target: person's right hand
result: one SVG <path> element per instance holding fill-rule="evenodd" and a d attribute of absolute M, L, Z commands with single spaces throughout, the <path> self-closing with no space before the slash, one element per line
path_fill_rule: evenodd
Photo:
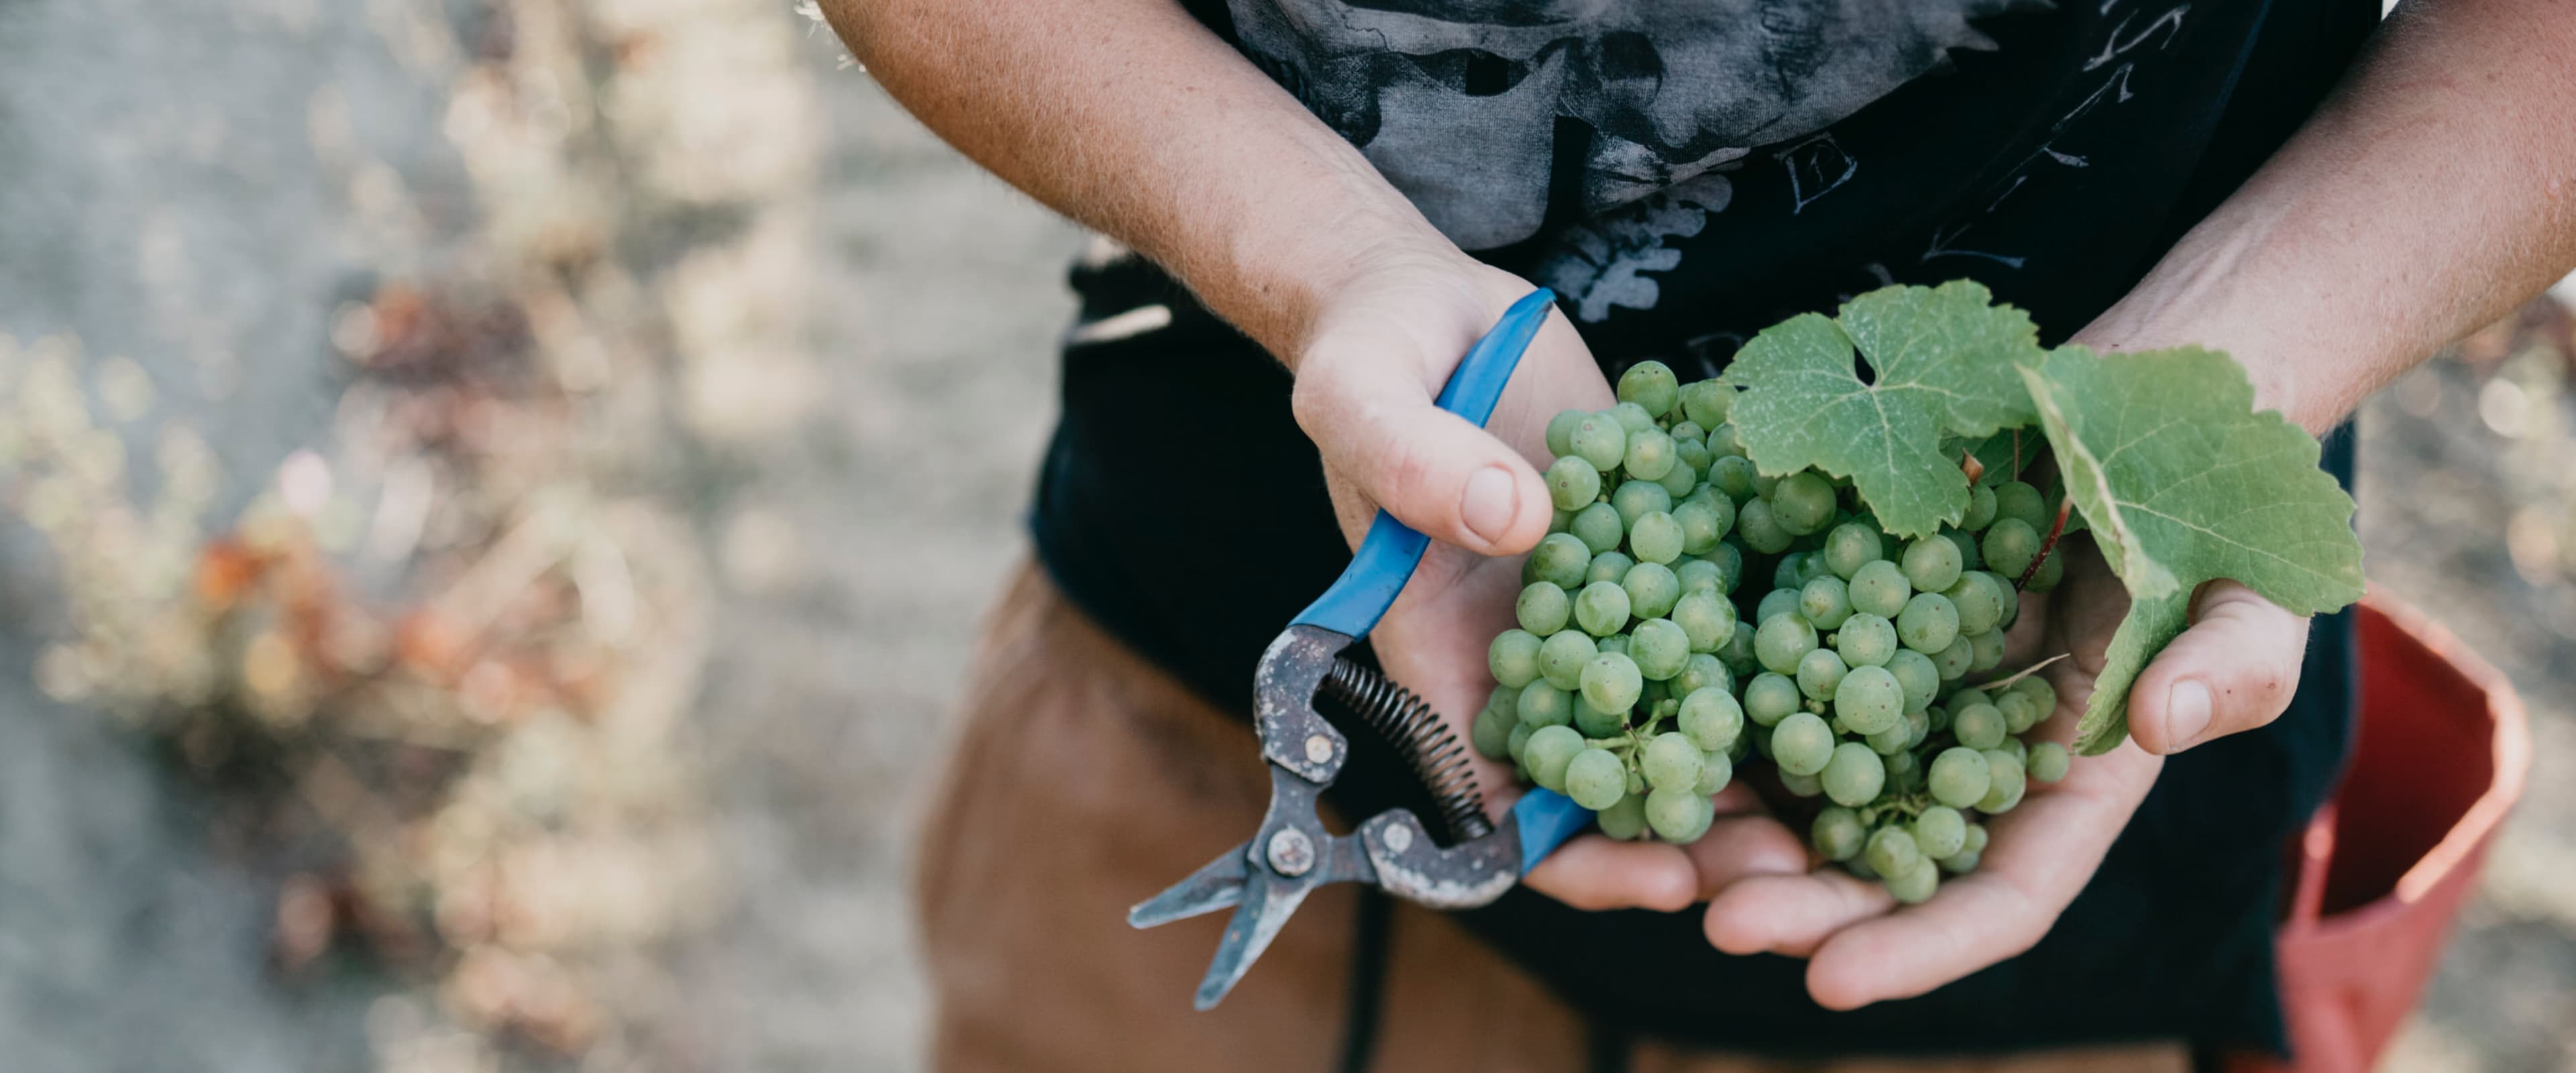
<path fill-rule="evenodd" d="M 1611 386 L 1564 315 L 1550 314 L 1483 429 L 1436 407 L 1433 400 L 1462 357 L 1533 284 L 1452 251 L 1389 256 L 1358 271 L 1323 297 L 1293 356 L 1295 418 L 1320 450 L 1343 535 L 1356 547 L 1379 507 L 1433 539 L 1415 575 L 1371 636 L 1387 672 L 1432 704 L 1463 743 L 1493 686 L 1485 658 L 1492 637 L 1513 624 L 1523 556 L 1548 532 L 1554 510 L 1536 464 L 1547 459 L 1543 433 L 1549 417 L 1566 408 L 1603 409 L 1615 402 Z M 1719 817 L 1706 836 L 1687 848 L 1651 842 L 1617 843 L 1595 832 L 1569 842 L 1524 878 L 1529 886 L 1579 908 L 1680 910 L 1748 875 L 1802 873 L 1805 848 L 1786 828 L 1762 815 L 1750 790 L 1738 784 L 1718 794 Z M 1475 758 L 1489 810 L 1499 817 L 1517 797 L 1511 765 Z"/>

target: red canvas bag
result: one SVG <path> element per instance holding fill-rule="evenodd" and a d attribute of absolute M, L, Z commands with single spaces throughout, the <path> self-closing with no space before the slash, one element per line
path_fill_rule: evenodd
<path fill-rule="evenodd" d="M 2373 591 L 2358 610 L 2360 714 L 2352 763 L 2336 793 L 2291 851 L 2296 883 L 2277 941 L 2280 982 L 2293 1053 L 2290 1061 L 2248 1056 L 2229 1063 L 2230 1073 L 2359 1073 L 2372 1069 L 2435 972 L 2450 925 L 2474 887 L 2479 868 L 2507 811 L 2520 795 L 2531 754 L 2524 709 L 2507 679 L 2436 624 L 2382 592 Z"/>

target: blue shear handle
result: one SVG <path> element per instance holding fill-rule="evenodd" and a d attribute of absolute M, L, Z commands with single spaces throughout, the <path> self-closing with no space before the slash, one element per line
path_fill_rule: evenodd
<path fill-rule="evenodd" d="M 1368 634 L 1412 575 L 1429 539 L 1381 509 L 1350 564 L 1329 589 L 1292 620 L 1292 624 L 1319 626 L 1356 639 Z M 1556 299 L 1552 292 L 1542 287 L 1515 303 L 1492 329 L 1468 352 L 1436 400 L 1438 406 L 1480 426 L 1486 422 L 1521 357 Z"/>
<path fill-rule="evenodd" d="M 1593 825 L 1594 814 L 1560 793 L 1541 788 L 1534 789 L 1519 799 L 1512 808 L 1512 818 L 1519 830 L 1521 845 L 1520 873 L 1524 876 L 1536 865 L 1573 836 Z"/>

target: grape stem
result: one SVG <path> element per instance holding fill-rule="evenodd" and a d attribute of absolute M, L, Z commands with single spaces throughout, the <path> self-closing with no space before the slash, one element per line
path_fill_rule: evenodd
<path fill-rule="evenodd" d="M 2031 563 L 2013 584 L 2017 593 L 2024 590 L 2043 566 L 2064 532 L 2072 507 L 2071 497 L 2062 499 L 2051 528 Z"/>
<path fill-rule="evenodd" d="M 1988 683 L 1981 688 L 1989 690 L 2008 687 L 2058 661 L 2071 657 L 2071 652 L 2059 654 L 2038 662 L 1998 681 Z"/>

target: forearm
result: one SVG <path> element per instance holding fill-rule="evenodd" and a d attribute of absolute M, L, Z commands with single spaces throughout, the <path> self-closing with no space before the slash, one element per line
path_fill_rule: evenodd
<path fill-rule="evenodd" d="M 2386 25 L 2356 73 L 2251 181 L 2184 239 L 2130 295 L 2080 336 L 2082 342 L 2125 350 L 2195 343 L 2228 350 L 2247 364 L 2262 404 L 2317 432 L 2339 423 L 2364 397 L 2452 340 L 2490 321 L 2576 267 L 2576 80 L 2576 18 L 2557 0 L 2408 0 Z"/>
<path fill-rule="evenodd" d="M 828 19 L 872 75 L 917 118 L 973 159 L 1039 201 L 1138 250 L 1182 279 L 1207 306 L 1292 363 L 1319 301 L 1343 279 L 1391 258 L 1463 258 L 1356 150 L 1170 0 L 826 0 Z"/>

